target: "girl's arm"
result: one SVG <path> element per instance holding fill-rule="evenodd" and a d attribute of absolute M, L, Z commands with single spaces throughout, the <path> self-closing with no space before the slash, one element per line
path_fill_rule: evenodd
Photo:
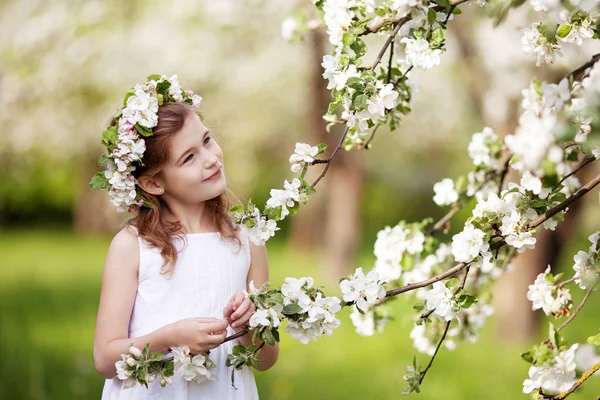
<path fill-rule="evenodd" d="M 247 278 L 247 288 L 249 283 L 253 279 L 255 287 L 259 287 L 268 280 L 268 264 L 266 246 L 258 246 L 250 242 L 251 256 L 251 264 Z M 272 367 L 277 362 L 279 351 L 279 343 L 275 343 L 275 346 L 264 345 L 258 355 L 260 362 L 255 368 L 260 371 L 265 371 Z M 250 333 L 239 338 L 240 343 L 246 346 L 252 345 L 252 336 Z M 261 340 L 256 343 L 261 345 Z"/>
<path fill-rule="evenodd" d="M 166 326 L 147 335 L 132 339 L 128 338 L 129 323 L 137 290 L 137 285 L 139 261 L 139 245 L 137 236 L 124 227 L 114 238 L 109 248 L 104 269 L 101 293 L 96 325 L 94 344 L 94 361 L 97 371 L 107 379 L 113 378 L 116 374 L 115 362 L 120 359 L 120 354 L 127 352 L 128 347 L 132 342 L 135 347 L 142 348 L 151 341 L 151 351 L 167 353 L 169 347 L 170 326 Z"/>

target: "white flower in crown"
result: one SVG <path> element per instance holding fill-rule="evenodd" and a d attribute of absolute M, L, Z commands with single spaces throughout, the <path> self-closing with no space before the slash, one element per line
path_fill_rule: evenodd
<path fill-rule="evenodd" d="M 115 116 L 115 124 L 107 128 L 103 133 L 103 144 L 107 147 L 108 153 L 100 158 L 99 164 L 107 166 L 105 171 L 97 173 L 90 182 L 90 188 L 95 189 L 108 189 L 112 204 L 116 206 L 118 212 L 132 212 L 145 204 L 145 200 L 141 192 L 137 188 L 137 181 L 132 173 L 137 168 L 133 163 L 143 164 L 143 155 L 146 149 L 145 142 L 141 136 L 152 136 L 152 130 L 158 123 L 158 108 L 166 102 L 179 102 L 188 104 L 195 108 L 199 106 L 202 98 L 189 90 L 183 91 L 176 74 L 168 78 L 166 76 L 150 75 L 145 84 L 136 84 L 126 95 L 123 108 L 119 110 Z"/>

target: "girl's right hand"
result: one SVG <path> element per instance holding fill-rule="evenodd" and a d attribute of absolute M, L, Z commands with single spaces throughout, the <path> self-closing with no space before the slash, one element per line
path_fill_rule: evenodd
<path fill-rule="evenodd" d="M 197 317 L 179 320 L 173 323 L 171 333 L 172 331 L 174 345 L 171 347 L 188 346 L 192 354 L 202 354 L 209 350 L 214 349 L 224 342 L 227 332 L 228 321 L 222 319 L 202 317 Z"/>

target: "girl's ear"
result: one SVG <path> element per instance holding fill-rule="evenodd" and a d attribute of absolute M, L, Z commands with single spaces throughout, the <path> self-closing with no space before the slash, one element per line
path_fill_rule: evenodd
<path fill-rule="evenodd" d="M 138 186 L 148 193 L 155 195 L 160 195 L 164 193 L 164 189 L 160 183 L 156 178 L 146 176 L 142 176 L 138 178 Z"/>

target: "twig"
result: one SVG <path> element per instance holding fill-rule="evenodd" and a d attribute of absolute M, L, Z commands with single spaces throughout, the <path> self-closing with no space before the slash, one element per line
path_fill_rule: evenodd
<path fill-rule="evenodd" d="M 310 186 L 310 188 L 314 188 L 318 183 L 326 174 L 330 166 L 338 151 L 340 150 L 349 130 L 349 126 L 347 124 L 346 127 L 342 136 L 337 146 L 327 161 L 326 165 L 322 173 L 317 178 Z"/>
<path fill-rule="evenodd" d="M 578 75 L 582 73 L 589 67 L 593 65 L 599 60 L 600 60 L 600 53 L 599 53 L 592 56 L 591 60 L 574 70 L 567 75 L 566 78 L 570 78 L 572 76 L 574 79 L 579 80 Z"/>
<path fill-rule="evenodd" d="M 376 132 L 381 125 L 382 124 L 377 124 L 379 125 L 376 125 L 367 141 L 358 148 L 369 150 L 369 146 L 372 141 L 374 137 Z"/>
<path fill-rule="evenodd" d="M 595 157 L 591 156 L 586 156 L 576 168 L 568 174 L 563 177 L 557 184 L 553 189 L 554 190 L 560 186 L 564 181 L 587 165 L 595 161 L 596 159 Z"/>
<path fill-rule="evenodd" d="M 374 70 L 381 60 L 390 44 L 395 38 L 396 35 L 404 23 L 406 23 L 411 17 L 403 17 L 395 22 L 395 27 L 387 39 L 375 60 L 371 66 L 364 68 L 367 70 Z"/>
<path fill-rule="evenodd" d="M 443 334 L 438 343 L 436 349 L 429 362 L 426 368 L 422 372 L 419 380 L 419 384 L 421 384 L 427 372 L 431 367 L 436 356 L 441 346 L 445 339 L 450 325 L 453 320 L 449 320 L 446 324 Z M 467 265 L 462 283 L 461 284 L 460 289 L 464 289 L 469 271 L 470 267 Z"/>
<path fill-rule="evenodd" d="M 584 297 L 579 305 L 576 309 L 566 321 L 556 329 L 556 332 L 558 332 L 565 328 L 577 315 L 583 307 L 587 301 L 589 297 L 595 286 L 596 285 L 592 285 L 586 292 Z"/>

